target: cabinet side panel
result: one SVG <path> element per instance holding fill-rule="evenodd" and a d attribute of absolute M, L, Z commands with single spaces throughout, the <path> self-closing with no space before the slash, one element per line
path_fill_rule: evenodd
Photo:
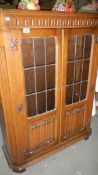
<path fill-rule="evenodd" d="M 1 118 L 2 124 L 1 122 L 2 127 L 3 139 L 5 145 L 6 143 L 7 150 L 10 160 L 11 163 L 16 164 L 17 162 L 17 152 L 15 136 L 14 123 L 12 113 L 11 103 L 10 94 L 9 84 L 7 72 L 6 63 L 5 58 L 6 60 L 4 47 L 0 47 L 0 87 L 2 102 L 4 117 L 3 114 Z"/>
<path fill-rule="evenodd" d="M 4 117 L 3 109 L 1 99 L 0 100 L 0 124 L 1 130 L 3 141 L 4 146 L 6 147 L 7 151 L 8 153 L 8 149 L 7 150 L 8 147 L 7 139 L 6 130 L 5 122 Z"/>
<path fill-rule="evenodd" d="M 96 35 L 94 35 L 94 38 L 92 48 L 92 52 L 91 57 L 92 57 L 91 61 L 90 72 L 89 84 L 88 89 L 88 98 L 86 110 L 85 121 L 85 127 L 89 127 L 91 122 L 92 114 L 93 101 L 94 97 L 95 89 L 96 78 L 97 72 L 97 67 L 98 53 L 98 49 L 97 49 L 98 47 L 96 41 Z M 98 31 L 97 32 L 98 34 Z"/>
<path fill-rule="evenodd" d="M 28 148 L 28 136 L 27 129 L 26 110 L 25 106 L 26 106 L 24 97 L 25 91 L 24 93 L 23 80 L 23 75 L 21 53 L 21 31 L 19 30 L 9 30 L 7 31 L 8 30 L 4 31 L 5 44 L 6 52 L 6 63 L 8 72 L 9 82 L 10 94 L 12 111 L 13 117 L 14 129 L 14 133 L 13 138 L 15 139 L 16 143 L 17 152 L 18 156 L 18 160 L 17 164 L 20 165 L 24 163 L 26 161 L 22 153 L 23 153 L 24 149 Z"/>

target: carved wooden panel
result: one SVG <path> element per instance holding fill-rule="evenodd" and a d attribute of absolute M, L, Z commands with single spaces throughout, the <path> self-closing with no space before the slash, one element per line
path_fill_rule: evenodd
<path fill-rule="evenodd" d="M 55 135 L 55 129 L 56 123 L 55 116 L 53 116 L 48 118 L 47 118 L 32 124 L 32 126 L 31 124 L 28 128 L 29 146 L 29 150 L 32 154 L 33 153 L 40 150 L 41 149 L 47 146 L 51 146 L 50 145 L 55 143 L 56 142 Z"/>
<path fill-rule="evenodd" d="M 64 139 L 69 137 L 73 137 L 72 136 L 77 134 L 83 130 L 84 128 L 84 114 L 85 106 L 82 105 L 75 108 L 76 109 L 68 110 L 66 111 L 64 119 L 64 124 L 63 137 Z"/>

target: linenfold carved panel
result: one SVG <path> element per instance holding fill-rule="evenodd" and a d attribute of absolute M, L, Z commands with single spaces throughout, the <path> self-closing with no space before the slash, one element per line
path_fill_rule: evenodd
<path fill-rule="evenodd" d="M 64 121 L 64 129 L 63 138 L 65 139 L 69 137 L 73 137 L 72 136 L 77 134 L 82 131 L 83 131 L 84 127 L 85 127 L 84 124 L 84 119 L 85 115 L 84 117 L 85 106 L 84 105 L 82 106 L 78 106 L 78 107 L 74 109 L 69 111 L 70 110 L 66 111 Z"/>
<path fill-rule="evenodd" d="M 32 154 L 35 152 L 41 150 L 39 149 L 43 149 L 43 148 L 55 143 L 56 142 L 55 137 L 55 130 L 56 120 L 55 116 L 53 116 L 42 120 L 35 123 L 32 124 L 34 125 L 29 125 L 28 129 L 29 145 L 29 153 Z"/>
<path fill-rule="evenodd" d="M 3 26 L 5 26 L 7 28 L 12 28 L 10 27 L 17 28 L 29 27 L 32 28 L 51 28 L 68 28 L 85 27 L 97 27 L 98 25 L 98 19 L 97 15 L 93 14 L 78 14 L 80 13 L 73 14 L 69 14 L 57 12 L 29 12 L 21 11 L 23 12 L 18 11 L 23 14 L 22 15 L 18 14 L 19 13 L 15 9 L 13 13 L 13 11 L 10 11 L 10 13 L 5 11 L 4 12 L 2 16 L 3 16 Z"/>

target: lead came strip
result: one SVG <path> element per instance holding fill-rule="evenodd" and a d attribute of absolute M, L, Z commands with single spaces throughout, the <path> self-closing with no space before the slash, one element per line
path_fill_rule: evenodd
<path fill-rule="evenodd" d="M 46 97 L 46 113 L 47 111 L 47 78 L 46 65 L 46 58 L 47 60 L 46 55 L 46 38 L 44 38 L 44 42 L 45 54 L 45 85 Z"/>
<path fill-rule="evenodd" d="M 38 106 L 37 97 L 37 93 L 36 80 L 36 70 L 35 59 L 35 55 L 34 42 L 34 37 L 33 39 L 33 47 L 34 59 L 34 71 L 35 83 L 35 90 L 36 102 L 36 116 L 38 113 Z"/>

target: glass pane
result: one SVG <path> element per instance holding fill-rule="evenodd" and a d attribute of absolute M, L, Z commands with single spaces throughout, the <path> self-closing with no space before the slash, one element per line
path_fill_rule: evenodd
<path fill-rule="evenodd" d="M 85 35 L 85 44 L 84 55 L 84 59 L 89 58 L 90 58 L 91 53 L 91 49 L 92 39 L 92 35 Z"/>
<path fill-rule="evenodd" d="M 70 86 L 66 86 L 66 97 L 65 102 L 67 105 L 72 103 L 73 90 L 73 86 L 71 84 Z"/>
<path fill-rule="evenodd" d="M 87 88 L 89 73 L 90 62 L 92 41 L 92 35 L 88 35 L 88 34 L 86 35 L 78 35 L 70 36 L 69 39 L 68 44 L 67 59 L 67 63 L 66 80 L 66 99 L 65 104 L 69 104 L 74 103 L 81 100 L 85 99 L 87 94 Z"/>
<path fill-rule="evenodd" d="M 55 88 L 55 66 L 53 65 L 49 66 L 46 67 L 47 81 L 47 89 L 50 89 Z"/>
<path fill-rule="evenodd" d="M 87 83 L 89 82 L 85 81 L 87 82 L 83 82 L 81 85 L 81 95 L 80 99 L 82 100 L 86 98 L 87 90 Z"/>
<path fill-rule="evenodd" d="M 36 113 L 36 98 L 35 94 L 31 95 L 26 97 L 27 103 L 27 111 L 28 117 L 30 117 L 36 115 L 37 111 Z"/>
<path fill-rule="evenodd" d="M 75 64 L 75 77 L 74 82 L 77 83 L 75 82 L 80 82 L 81 81 L 81 77 L 82 67 L 82 61 L 76 61 Z"/>
<path fill-rule="evenodd" d="M 54 109 L 55 107 L 55 90 L 48 90 L 47 93 L 47 109 L 48 111 Z"/>
<path fill-rule="evenodd" d="M 27 94 L 34 93 L 35 91 L 35 81 L 34 72 L 34 68 L 32 68 L 24 70 L 25 82 L 26 95 Z"/>
<path fill-rule="evenodd" d="M 84 60 L 83 63 L 83 67 L 82 78 L 83 82 L 84 80 L 88 80 L 89 67 L 90 60 Z"/>
<path fill-rule="evenodd" d="M 45 67 L 39 67 L 41 68 L 36 68 L 36 90 L 37 92 L 42 91 L 46 90 L 45 89 Z"/>
<path fill-rule="evenodd" d="M 50 38 L 46 38 L 46 64 L 54 64 L 55 62 L 55 38 L 53 37 L 48 37 Z"/>
<path fill-rule="evenodd" d="M 46 93 L 44 92 L 40 93 L 38 93 L 37 96 L 38 110 L 38 114 L 40 114 L 46 112 Z"/>
<path fill-rule="evenodd" d="M 75 85 L 74 83 L 74 89 L 73 102 L 75 102 L 79 101 L 80 95 L 80 83 L 76 83 Z"/>
<path fill-rule="evenodd" d="M 45 63 L 45 49 L 44 38 L 34 38 L 34 46 L 35 60 L 35 64 L 36 66 L 40 65 L 44 65 Z"/>
<path fill-rule="evenodd" d="M 77 40 L 76 49 L 76 59 L 82 59 L 83 57 L 83 36 L 77 36 Z"/>
<path fill-rule="evenodd" d="M 24 39 L 22 41 L 22 51 L 23 61 L 24 77 L 25 89 L 25 93 L 27 105 L 27 113 L 28 117 L 32 117 L 32 116 L 36 115 L 55 109 L 55 64 L 56 56 L 55 52 L 56 52 L 55 44 L 56 38 L 54 37 L 32 37 L 34 38 L 30 38 Z"/>
<path fill-rule="evenodd" d="M 67 63 L 67 85 L 70 84 L 74 83 L 73 82 L 74 76 L 74 62 L 69 62 L 71 63 Z"/>
<path fill-rule="evenodd" d="M 84 55 L 84 59 L 90 58 L 91 52 L 91 47 L 92 39 L 92 35 L 85 35 L 85 44 Z"/>
<path fill-rule="evenodd" d="M 22 42 L 22 50 L 23 60 L 23 64 L 24 68 L 27 67 L 34 66 L 34 58 L 33 45 L 33 39 L 23 39 Z"/>
<path fill-rule="evenodd" d="M 67 52 L 68 56 L 66 57 L 68 57 L 68 61 L 73 61 L 75 58 L 75 47 L 76 37 L 74 36 L 70 36 L 68 42 L 68 51 Z"/>

